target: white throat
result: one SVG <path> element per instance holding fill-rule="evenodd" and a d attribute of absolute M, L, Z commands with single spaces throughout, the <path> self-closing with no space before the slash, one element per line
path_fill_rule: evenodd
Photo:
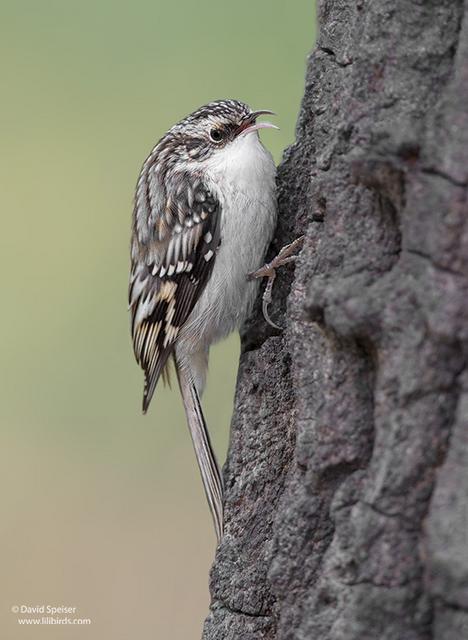
<path fill-rule="evenodd" d="M 261 143 L 257 132 L 252 132 L 245 135 L 241 135 L 223 148 L 214 153 L 205 166 L 207 175 L 215 182 L 221 181 L 223 192 L 228 185 L 232 188 L 236 188 L 247 193 L 254 189 L 259 191 L 258 195 L 261 199 L 261 191 L 269 187 L 272 174 L 275 170 L 273 160 L 270 154 Z M 267 184 L 261 184 L 266 179 Z"/>

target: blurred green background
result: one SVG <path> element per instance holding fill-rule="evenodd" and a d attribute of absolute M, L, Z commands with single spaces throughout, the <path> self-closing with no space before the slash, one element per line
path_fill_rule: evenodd
<path fill-rule="evenodd" d="M 315 11 L 312 0 L 262 0 L 221 3 L 209 0 L 199 2 L 22 0 L 0 3 L 1 131 L 1 278 L 2 312 L 0 322 L 1 419 L 0 638 L 91 638 L 97 640 L 160 637 L 174 639 L 199 638 L 209 602 L 207 581 L 216 544 L 177 392 L 159 388 L 148 416 L 141 416 L 142 375 L 132 356 L 126 307 L 129 235 L 133 190 L 141 164 L 156 140 L 177 120 L 205 102 L 222 97 L 236 97 L 255 107 L 276 110 L 281 132 L 266 132 L 262 137 L 279 162 L 283 148 L 291 143 L 303 88 L 306 54 L 313 47 Z M 238 340 L 236 336 L 213 350 L 204 404 L 219 457 L 225 459 L 238 355 Z M 75 605 L 77 617 L 92 618 L 90 627 L 19 627 L 12 605 Z"/>

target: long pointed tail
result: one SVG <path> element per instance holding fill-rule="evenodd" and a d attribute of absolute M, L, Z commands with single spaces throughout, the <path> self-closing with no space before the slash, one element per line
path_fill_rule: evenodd
<path fill-rule="evenodd" d="M 176 361 L 176 371 L 183 400 L 188 424 L 209 507 L 212 515 L 218 542 L 220 541 L 223 533 L 223 482 L 221 473 L 211 444 L 198 393 L 189 373 L 184 367 L 179 366 Z"/>

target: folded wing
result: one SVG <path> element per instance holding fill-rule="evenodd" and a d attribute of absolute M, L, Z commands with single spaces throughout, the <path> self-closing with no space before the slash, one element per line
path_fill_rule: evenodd
<path fill-rule="evenodd" d="M 145 373 L 145 384 L 143 402 L 143 412 L 147 410 L 159 378 L 173 349 L 178 335 L 210 278 L 220 240 L 220 203 L 201 181 L 182 175 L 172 181 L 172 188 L 165 187 L 164 198 L 153 198 L 149 187 L 143 201 L 137 197 L 134 216 L 134 242 L 132 248 L 132 269 L 129 291 L 129 300 L 132 322 L 132 333 L 135 356 Z M 144 228 L 138 218 L 141 206 L 145 208 L 151 228 Z"/>

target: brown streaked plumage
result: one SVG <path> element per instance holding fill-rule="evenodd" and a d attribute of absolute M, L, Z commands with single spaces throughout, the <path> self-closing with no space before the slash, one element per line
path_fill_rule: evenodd
<path fill-rule="evenodd" d="M 205 380 L 210 345 L 240 325 L 250 311 L 257 288 L 256 283 L 246 281 L 247 273 L 259 267 L 272 235 L 276 219 L 275 167 L 271 157 L 258 140 L 257 129 L 273 125 L 256 122 L 257 116 L 267 111 L 252 112 L 248 106 L 235 100 L 223 100 L 205 105 L 171 128 L 156 145 L 144 163 L 137 185 L 133 218 L 131 251 L 132 265 L 129 292 L 131 326 L 135 356 L 145 375 L 143 411 L 147 411 L 160 376 L 164 377 L 169 358 L 173 357 L 190 430 L 207 497 L 213 516 L 218 540 L 223 532 L 222 477 L 212 449 L 200 402 Z"/>

